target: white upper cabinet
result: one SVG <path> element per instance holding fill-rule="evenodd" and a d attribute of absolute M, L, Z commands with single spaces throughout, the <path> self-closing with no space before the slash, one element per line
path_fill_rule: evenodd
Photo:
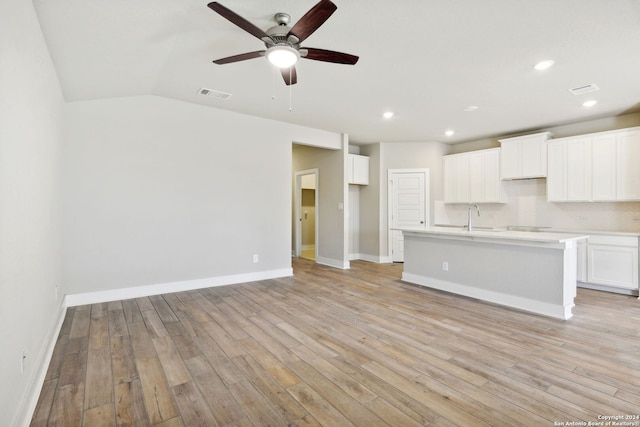
<path fill-rule="evenodd" d="M 616 144 L 616 138 L 615 134 L 607 134 L 593 137 L 591 150 L 592 154 L 592 200 L 597 201 L 614 201 L 617 199 L 616 190 L 617 185 Z"/>
<path fill-rule="evenodd" d="M 505 180 L 512 179 L 541 178 L 547 176 L 547 141 L 551 135 L 548 131 L 540 133 L 510 138 L 498 140 L 501 144 L 500 159 L 500 177 Z"/>
<path fill-rule="evenodd" d="M 444 187 L 446 203 L 505 203 L 506 199 L 504 189 L 499 174 L 500 166 L 500 149 L 490 149 L 445 156 L 444 159 Z"/>
<path fill-rule="evenodd" d="M 348 184 L 369 185 L 369 157 L 365 156 L 358 155 L 352 154 L 348 154 Z"/>
<path fill-rule="evenodd" d="M 452 155 L 444 156 L 443 160 L 444 178 L 444 197 L 446 203 L 470 203 L 470 191 L 469 187 L 470 183 L 469 172 L 469 156 L 465 154 Z"/>
<path fill-rule="evenodd" d="M 640 169 L 637 165 L 640 160 L 640 127 L 622 130 L 598 133 L 550 140 L 548 144 L 548 161 L 547 194 L 549 201 L 558 202 L 612 201 L 631 201 L 640 200 Z"/>
<path fill-rule="evenodd" d="M 616 200 L 640 200 L 640 129 L 636 128 L 632 130 L 622 131 L 616 134 L 616 179 L 617 183 L 616 192 Z"/>

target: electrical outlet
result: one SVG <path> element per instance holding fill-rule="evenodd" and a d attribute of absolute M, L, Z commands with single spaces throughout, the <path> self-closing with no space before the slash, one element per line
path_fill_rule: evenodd
<path fill-rule="evenodd" d="M 633 223 L 640 223 L 640 217 L 634 217 L 633 219 Z"/>
<path fill-rule="evenodd" d="M 253 261 L 254 263 L 258 263 L 259 261 L 259 256 L 258 254 L 254 254 L 253 257 Z"/>
<path fill-rule="evenodd" d="M 448 271 L 449 269 L 449 267 L 448 262 L 444 261 L 442 264 L 442 270 L 444 271 Z"/>
<path fill-rule="evenodd" d="M 582 215 L 578 217 L 579 221 L 580 221 L 584 222 L 589 220 L 589 217 Z"/>
<path fill-rule="evenodd" d="M 22 375 L 24 372 L 26 357 L 26 352 L 24 348 L 22 348 L 20 354 L 20 374 Z"/>

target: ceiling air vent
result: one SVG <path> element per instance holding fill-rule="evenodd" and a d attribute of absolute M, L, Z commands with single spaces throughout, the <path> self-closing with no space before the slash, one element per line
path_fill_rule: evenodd
<path fill-rule="evenodd" d="M 231 94 L 220 91 L 210 89 L 206 88 L 203 88 L 199 89 L 198 94 L 205 96 L 210 96 L 218 99 L 225 100 L 229 99 L 232 95 Z"/>
<path fill-rule="evenodd" d="M 572 94 L 576 95 L 580 95 L 597 91 L 600 90 L 598 86 L 594 84 L 589 84 L 587 85 L 578 87 L 570 89 L 569 90 Z"/>

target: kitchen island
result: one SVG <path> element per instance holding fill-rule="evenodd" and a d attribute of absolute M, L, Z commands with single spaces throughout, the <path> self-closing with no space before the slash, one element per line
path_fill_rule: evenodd
<path fill-rule="evenodd" d="M 576 290 L 577 240 L 588 239 L 588 235 L 573 235 L 545 232 L 468 230 L 460 228 L 433 227 L 422 230 L 403 229 L 404 241 L 404 266 L 402 280 L 412 283 L 565 320 L 571 318 Z"/>

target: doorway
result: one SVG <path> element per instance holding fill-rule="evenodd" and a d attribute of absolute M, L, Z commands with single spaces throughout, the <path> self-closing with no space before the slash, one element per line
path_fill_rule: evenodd
<path fill-rule="evenodd" d="M 318 206 L 318 194 L 319 190 L 318 185 L 318 169 L 299 171 L 295 173 L 295 181 L 296 185 L 295 194 L 296 245 L 295 252 L 295 256 L 315 261 L 318 251 L 318 215 L 319 211 Z"/>
<path fill-rule="evenodd" d="M 425 229 L 429 223 L 429 169 L 389 169 L 388 174 L 388 236 L 389 252 L 392 262 L 404 262 L 404 244 L 402 232 L 397 228 Z"/>

